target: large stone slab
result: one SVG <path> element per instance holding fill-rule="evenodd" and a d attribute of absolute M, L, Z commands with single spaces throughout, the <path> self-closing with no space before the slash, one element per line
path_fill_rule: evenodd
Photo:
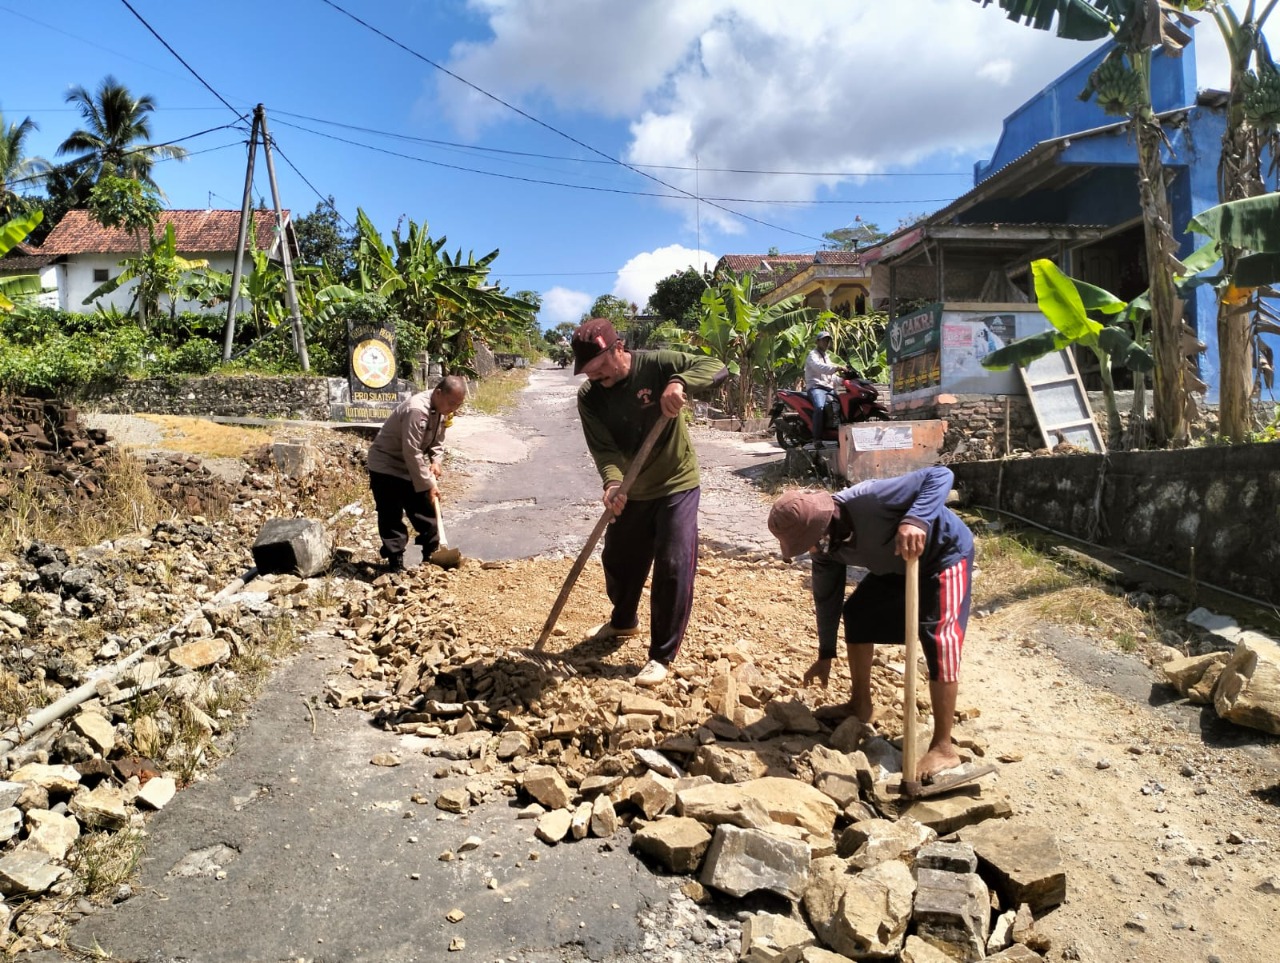
<path fill-rule="evenodd" d="M 989 932 L 991 907 L 988 887 L 976 873 L 961 874 L 929 869 L 918 869 L 916 894 L 912 918 L 919 936 L 956 959 L 969 963 L 983 959 Z"/>
<path fill-rule="evenodd" d="M 683 817 L 669 817 L 647 824 L 633 836 L 633 847 L 640 853 L 650 858 L 668 870 L 678 873 L 693 873 L 699 868 L 712 840 L 711 834 L 696 820 Z"/>
<path fill-rule="evenodd" d="M 758 830 L 742 829 L 722 823 L 717 828 L 705 860 L 700 881 L 732 896 L 741 897 L 758 890 L 766 890 L 793 900 L 799 899 L 804 892 L 808 879 L 810 852 L 806 844 Z"/>
<path fill-rule="evenodd" d="M 1067 893 L 1066 871 L 1056 839 L 1052 833 L 1040 827 L 1009 820 L 964 828 L 958 834 L 959 838 L 972 846 L 980 862 L 980 871 L 1001 897 L 1001 906 L 1029 905 L 1035 914 L 1064 903 Z"/>
<path fill-rule="evenodd" d="M 307 579 L 328 569 L 332 555 L 330 540 L 321 522 L 304 518 L 268 519 L 261 529 L 252 547 L 254 562 L 260 574 L 294 574 Z"/>
<path fill-rule="evenodd" d="M 976 784 L 970 784 L 945 795 L 926 799 L 906 800 L 897 792 L 900 776 L 876 784 L 873 795 L 873 803 L 880 812 L 892 819 L 907 815 L 932 829 L 941 837 L 990 819 L 1005 819 L 1012 815 L 1012 807 L 1006 795 Z"/>
<path fill-rule="evenodd" d="M 806 926 L 787 917 L 768 913 L 757 913 L 746 918 L 742 925 L 742 939 L 739 959 L 745 963 L 781 963 L 788 951 L 816 945 L 816 937 Z"/>
<path fill-rule="evenodd" d="M 1216 651 L 1203 655 L 1175 658 L 1163 664 L 1161 669 L 1167 681 L 1181 694 L 1186 696 L 1192 688 L 1198 684 L 1210 666 L 1225 664 L 1230 656 L 1230 652 Z"/>
<path fill-rule="evenodd" d="M 1280 735 L 1280 646 L 1274 641 L 1250 632 L 1237 646 L 1221 673 L 1214 691 L 1214 706 L 1218 715 L 1236 724 Z"/>
<path fill-rule="evenodd" d="M 846 862 L 838 857 L 827 857 L 813 861 L 810 870 L 810 881 L 803 894 L 804 907 L 817 935 L 826 946 L 853 959 L 882 959 L 895 957 L 901 950 L 912 911 L 915 881 L 906 865 L 897 860 L 879 864 L 864 872 L 850 874 Z"/>
<path fill-rule="evenodd" d="M 60 867 L 51 864 L 49 855 L 32 850 L 21 850 L 12 852 L 0 859 L 0 891 L 6 896 L 15 896 L 42 893 L 55 883 L 66 871 Z"/>

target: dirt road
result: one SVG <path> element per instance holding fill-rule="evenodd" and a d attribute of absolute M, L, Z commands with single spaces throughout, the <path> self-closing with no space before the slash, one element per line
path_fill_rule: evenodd
<path fill-rule="evenodd" d="M 449 740 L 389 734 L 354 709 L 328 710 L 316 698 L 343 655 L 348 624 L 336 622 L 277 674 L 229 758 L 149 822 L 150 847 L 134 897 L 72 926 L 69 943 L 123 960 L 496 961 L 539 963 L 588 959 L 624 963 L 726 963 L 737 958 L 739 900 L 699 907 L 678 892 L 682 880 L 653 873 L 627 851 L 627 835 L 552 847 L 536 842 L 509 794 L 497 787 L 465 816 L 414 802 L 483 779 Z M 1051 960 L 1261 962 L 1275 959 L 1273 927 L 1280 914 L 1280 766 L 1275 739 L 1216 723 L 1211 714 L 1170 699 L 1147 664 L 1066 608 L 1059 619 L 1030 614 L 1026 605 L 985 595 L 978 575 L 978 610 L 967 641 L 960 700 L 963 735 L 990 756 L 1006 759 L 998 784 L 1011 800 L 1015 823 L 1047 827 L 1056 834 L 1068 874 L 1068 901 L 1036 924 L 1051 941 Z M 501 421 L 464 416 L 451 437 L 465 491 L 449 501 L 451 538 L 472 559 L 573 555 L 598 515 L 597 483 L 572 412 L 573 378 L 555 369 L 534 371 L 519 408 Z M 760 553 L 773 551 L 763 522 L 768 500 L 752 482 L 781 453 L 765 444 L 698 431 L 704 485 L 702 531 L 705 544 L 744 559 L 740 584 L 722 592 L 740 614 L 731 631 L 795 679 L 812 654 L 804 568 L 751 570 Z M 536 625 L 545 607 L 528 584 L 513 584 L 493 610 L 497 627 Z M 586 582 L 575 596 L 583 621 L 600 602 Z M 719 644 L 709 635 L 690 639 L 691 659 Z M 369 759 L 390 750 L 402 761 L 395 768 L 371 767 Z M 789 633 L 760 614 L 786 610 Z M 842 666 L 829 700 L 848 682 Z M 445 919 L 452 908 L 466 914 L 457 924 Z"/>

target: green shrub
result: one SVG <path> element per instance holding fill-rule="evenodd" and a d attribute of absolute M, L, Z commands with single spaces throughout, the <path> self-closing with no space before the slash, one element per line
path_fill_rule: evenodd
<path fill-rule="evenodd" d="M 144 374 L 149 377 L 179 374 L 194 375 L 208 374 L 221 364 L 221 346 L 206 338 L 195 337 L 174 347 L 158 345 L 146 361 Z"/>
<path fill-rule="evenodd" d="M 34 345 L 0 339 L 0 388 L 13 393 L 31 393 L 45 395 L 69 393 L 87 387 L 99 387 L 113 384 L 144 371 L 144 360 L 153 347 L 146 334 L 135 328 L 123 328 L 109 332 L 65 334 L 58 333 L 47 336 Z"/>

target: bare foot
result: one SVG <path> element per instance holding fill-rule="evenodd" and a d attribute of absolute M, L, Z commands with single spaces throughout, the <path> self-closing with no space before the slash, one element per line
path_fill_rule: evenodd
<path fill-rule="evenodd" d="M 963 761 L 956 751 L 953 745 L 948 745 L 931 747 L 917 763 L 917 778 L 923 782 L 944 771 L 962 765 Z"/>
<path fill-rule="evenodd" d="M 875 722 L 878 714 L 872 705 L 865 705 L 851 701 L 843 703 L 823 706 L 815 710 L 814 714 L 820 721 L 839 722 L 851 717 L 856 717 L 865 723 L 870 724 Z"/>

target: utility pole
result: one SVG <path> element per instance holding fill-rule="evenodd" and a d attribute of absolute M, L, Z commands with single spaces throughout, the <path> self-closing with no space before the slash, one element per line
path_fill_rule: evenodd
<path fill-rule="evenodd" d="M 235 329 L 243 262 L 251 211 L 253 178 L 259 127 L 259 106 L 254 114 L 248 146 L 248 154 L 245 183 L 239 224 L 237 245 L 233 262 L 227 321 L 224 330 L 224 338 L 222 360 L 225 363 L 230 361 L 234 341 Z"/>
<path fill-rule="evenodd" d="M 309 358 L 298 303 L 292 261 L 274 168 L 264 105 L 258 104 L 254 112 L 250 139 L 246 177 L 232 277 L 228 318 L 224 334 L 223 361 L 229 361 L 234 340 L 236 307 L 238 302 L 243 261 L 251 215 L 253 174 L 259 136 L 262 143 L 273 200 L 276 220 L 276 234 L 280 248 L 281 261 L 286 280 L 286 296 L 292 319 L 292 339 L 303 371 L 309 371 Z"/>
<path fill-rule="evenodd" d="M 265 109 L 260 103 L 255 111 L 255 115 L 260 115 L 260 125 L 266 163 L 276 217 L 276 230 L 280 245 L 282 263 L 286 281 L 286 295 L 292 318 L 293 340 L 303 371 L 309 371 L 309 358 L 297 298 L 292 262 L 272 157 L 270 137 L 268 133 Z"/>

